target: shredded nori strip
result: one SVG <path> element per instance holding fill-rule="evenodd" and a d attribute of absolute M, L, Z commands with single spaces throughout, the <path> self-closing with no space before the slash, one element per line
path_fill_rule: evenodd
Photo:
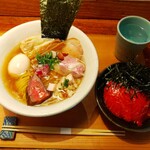
<path fill-rule="evenodd" d="M 127 88 L 127 90 L 130 90 L 131 88 L 135 90 L 135 93 L 138 89 L 138 91 L 143 92 L 150 100 L 150 68 L 140 64 L 138 64 L 134 62 L 129 62 L 125 63 L 119 63 L 114 65 L 107 68 L 108 72 L 106 73 L 104 78 L 105 78 L 106 81 L 113 81 L 121 86 L 123 86 Z"/>
<path fill-rule="evenodd" d="M 75 18 L 81 3 L 81 0 L 40 0 L 40 5 L 41 23 L 42 37 L 45 38 L 58 38 L 62 40 L 64 40 L 66 39 L 69 32 L 71 26 Z"/>

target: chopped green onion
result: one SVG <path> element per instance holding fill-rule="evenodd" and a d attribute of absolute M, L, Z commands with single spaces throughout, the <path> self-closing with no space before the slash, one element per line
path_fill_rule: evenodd
<path fill-rule="evenodd" d="M 69 79 L 65 79 L 63 84 L 65 88 L 66 87 L 67 88 L 69 84 Z"/>
<path fill-rule="evenodd" d="M 55 69 L 54 68 L 54 65 L 60 62 L 58 58 L 57 57 L 53 58 L 52 53 L 51 51 L 50 53 L 48 53 L 44 55 L 37 54 L 36 57 L 37 60 L 39 64 L 48 64 L 51 70 Z"/>

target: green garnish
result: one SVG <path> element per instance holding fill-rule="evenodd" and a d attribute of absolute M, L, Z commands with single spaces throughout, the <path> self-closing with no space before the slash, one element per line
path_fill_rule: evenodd
<path fill-rule="evenodd" d="M 50 53 L 48 53 L 44 55 L 37 54 L 36 57 L 37 60 L 39 64 L 48 64 L 51 70 L 55 69 L 54 68 L 54 65 L 60 62 L 58 58 L 56 57 L 53 58 L 52 53 L 51 51 Z"/>
<path fill-rule="evenodd" d="M 63 86 L 67 88 L 69 84 L 69 79 L 65 79 L 63 85 Z"/>

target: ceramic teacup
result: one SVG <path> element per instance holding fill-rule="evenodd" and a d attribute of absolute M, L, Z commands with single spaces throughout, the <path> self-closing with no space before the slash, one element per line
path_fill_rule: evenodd
<path fill-rule="evenodd" d="M 137 55 L 141 54 L 143 50 L 150 42 L 150 22 L 144 18 L 137 16 L 128 16 L 123 18 L 118 22 L 117 27 L 116 43 L 115 54 L 115 55 L 118 60 L 125 62 L 129 61 L 133 61 L 136 57 Z"/>

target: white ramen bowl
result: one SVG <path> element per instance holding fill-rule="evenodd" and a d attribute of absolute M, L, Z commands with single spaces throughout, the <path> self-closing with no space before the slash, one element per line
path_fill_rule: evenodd
<path fill-rule="evenodd" d="M 74 95 L 66 100 L 46 106 L 28 106 L 18 101 L 12 97 L 4 86 L 2 79 L 2 65 L 6 56 L 9 52 L 11 50 L 22 40 L 26 39 L 28 37 L 42 33 L 41 32 L 41 24 L 39 20 L 35 20 L 37 21 L 33 21 L 25 23 L 15 27 L 8 31 L 0 37 L 0 104 L 9 110 L 17 114 L 23 115 L 25 116 L 38 117 L 49 116 L 53 115 L 58 114 L 72 108 L 82 101 L 87 94 L 89 93 L 93 86 L 96 80 L 98 72 L 98 58 L 95 47 L 94 46 L 91 41 L 82 31 L 77 28 L 73 26 L 71 28 L 68 37 L 74 37 L 80 40 L 82 46 L 84 51 L 84 56 L 86 65 L 86 69 L 84 78 L 83 78 L 82 82 Z"/>

